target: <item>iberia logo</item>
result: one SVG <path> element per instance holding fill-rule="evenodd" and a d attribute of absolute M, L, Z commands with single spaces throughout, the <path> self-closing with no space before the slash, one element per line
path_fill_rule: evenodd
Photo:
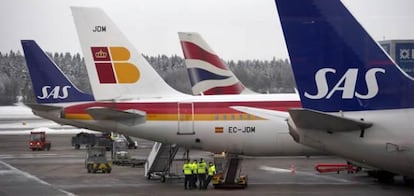
<path fill-rule="evenodd" d="M 114 84 L 117 83 L 134 83 L 139 80 L 140 76 L 140 72 L 136 66 L 128 61 L 130 58 L 130 54 L 129 50 L 123 47 L 91 47 L 91 49 L 96 68 L 100 83 Z"/>

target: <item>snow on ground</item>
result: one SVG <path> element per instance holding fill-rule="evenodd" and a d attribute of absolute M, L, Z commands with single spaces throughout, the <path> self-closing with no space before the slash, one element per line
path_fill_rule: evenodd
<path fill-rule="evenodd" d="M 54 122 L 38 117 L 32 113 L 31 109 L 24 105 L 18 105 L 14 106 L 0 106 L 0 135 L 11 135 L 30 134 L 31 131 L 44 131 L 48 134 L 75 134 L 80 132 L 97 133 L 99 132 L 92 131 L 85 129 L 81 129 L 70 126 L 60 125 Z"/>

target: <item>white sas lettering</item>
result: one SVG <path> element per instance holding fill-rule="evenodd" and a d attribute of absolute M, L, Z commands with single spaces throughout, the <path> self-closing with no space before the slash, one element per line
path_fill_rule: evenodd
<path fill-rule="evenodd" d="M 342 99 L 351 99 L 355 96 L 361 99 L 368 99 L 372 98 L 377 95 L 379 89 L 378 84 L 376 77 L 377 72 L 385 73 L 385 70 L 381 68 L 373 68 L 367 71 L 365 75 L 365 80 L 368 92 L 364 95 L 359 93 L 355 91 L 358 73 L 359 70 L 355 68 L 348 69 L 338 82 L 337 81 L 335 85 L 330 91 L 328 87 L 327 76 L 326 78 L 327 73 L 336 73 L 336 70 L 331 68 L 325 68 L 318 71 L 315 75 L 315 79 L 317 90 L 317 94 L 310 94 L 307 92 L 304 93 L 304 96 L 311 99 L 319 99 L 324 98 L 328 99 L 332 97 L 333 94 L 338 91 L 342 91 Z"/>
<path fill-rule="evenodd" d="M 51 97 L 54 99 L 64 99 L 68 97 L 68 89 L 72 87 L 68 86 L 64 86 L 61 90 L 60 86 L 55 86 L 52 90 L 52 87 L 50 86 L 43 86 L 42 89 L 42 96 L 37 96 L 37 98 L 42 99 L 48 99 Z"/>
<path fill-rule="evenodd" d="M 378 72 L 385 73 L 385 70 L 380 68 L 374 68 L 369 70 L 368 70 L 365 76 L 365 78 L 367 86 L 368 91 L 366 95 L 362 95 L 357 92 L 355 92 L 355 96 L 362 99 L 368 99 L 372 98 L 377 95 L 378 91 L 379 90 L 377 81 L 375 75 Z"/>
<path fill-rule="evenodd" d="M 64 86 L 62 89 L 62 91 L 63 95 L 58 97 L 58 98 L 63 99 L 67 98 L 68 96 L 68 89 L 72 87 L 68 86 Z"/>
<path fill-rule="evenodd" d="M 328 85 L 326 79 L 326 73 L 329 72 L 334 73 L 337 71 L 331 68 L 325 68 L 320 70 L 315 74 L 315 79 L 318 91 L 319 92 L 315 95 L 312 95 L 306 92 L 304 93 L 305 97 L 312 99 L 320 99 L 324 97 L 325 97 L 328 92 Z"/>
<path fill-rule="evenodd" d="M 342 77 L 337 83 L 327 96 L 326 98 L 328 99 L 332 96 L 335 91 L 343 91 L 342 98 L 347 99 L 352 99 L 355 91 L 355 87 L 358 73 L 358 70 L 356 69 L 349 69 Z"/>

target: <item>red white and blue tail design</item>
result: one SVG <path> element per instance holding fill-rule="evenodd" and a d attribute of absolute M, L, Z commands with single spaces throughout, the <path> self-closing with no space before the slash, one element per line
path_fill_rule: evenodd
<path fill-rule="evenodd" d="M 180 32 L 179 35 L 180 41 L 184 55 L 188 73 L 192 87 L 193 95 L 212 95 L 235 94 L 251 94 L 255 93 L 245 87 L 238 79 L 229 68 L 227 64 L 220 59 L 198 33 Z"/>

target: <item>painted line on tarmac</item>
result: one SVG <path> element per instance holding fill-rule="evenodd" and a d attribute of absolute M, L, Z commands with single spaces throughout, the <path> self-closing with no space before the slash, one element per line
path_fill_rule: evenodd
<path fill-rule="evenodd" d="M 26 159 L 43 158 L 50 158 L 52 157 L 67 158 L 78 157 L 74 155 L 70 156 L 58 154 L 54 154 L 48 153 L 50 154 L 4 154 L 0 155 L 0 159 Z"/>
<path fill-rule="evenodd" d="M 292 172 L 292 170 L 290 169 L 277 168 L 273 167 L 265 166 L 261 166 L 259 169 L 266 171 L 268 171 L 278 173 L 294 173 L 295 174 L 309 176 L 324 179 L 332 181 L 335 181 L 339 183 L 355 183 L 351 181 L 345 179 L 328 176 L 324 176 L 309 172 L 296 171 Z"/>
<path fill-rule="evenodd" d="M 76 134 L 81 132 L 85 132 L 95 134 L 101 133 L 99 132 L 82 129 L 72 128 L 60 128 L 56 129 L 44 128 L 30 128 L 26 129 L 22 128 L 19 128 L 15 130 L 9 130 L 11 129 L 5 130 L 0 129 L 0 135 L 31 135 L 29 134 L 33 131 L 43 131 L 47 133 L 45 134 L 57 134 L 55 135 L 64 134 Z"/>
<path fill-rule="evenodd" d="M 23 171 L 16 168 L 2 161 L 0 161 L 0 164 L 2 164 L 7 167 L 12 171 L 8 172 L 5 173 L 16 173 L 22 175 L 27 178 L 30 179 L 34 180 L 44 185 L 50 186 L 51 187 L 69 196 L 75 196 L 75 194 L 69 192 L 59 188 L 55 187 L 47 182 L 40 179 L 35 176 Z"/>
<path fill-rule="evenodd" d="M 137 187 L 141 188 L 146 187 L 158 187 L 160 182 L 146 183 L 141 183 L 143 184 L 137 183 L 128 183 L 112 182 L 114 183 L 98 184 L 92 184 L 94 185 L 88 184 L 77 184 L 63 185 L 59 185 L 60 187 L 68 189 L 85 188 L 97 189 L 102 188 L 111 188 L 116 187 L 120 188 L 131 187 Z M 171 184 L 173 184 L 172 182 Z M 181 182 L 180 183 L 181 185 Z"/>

